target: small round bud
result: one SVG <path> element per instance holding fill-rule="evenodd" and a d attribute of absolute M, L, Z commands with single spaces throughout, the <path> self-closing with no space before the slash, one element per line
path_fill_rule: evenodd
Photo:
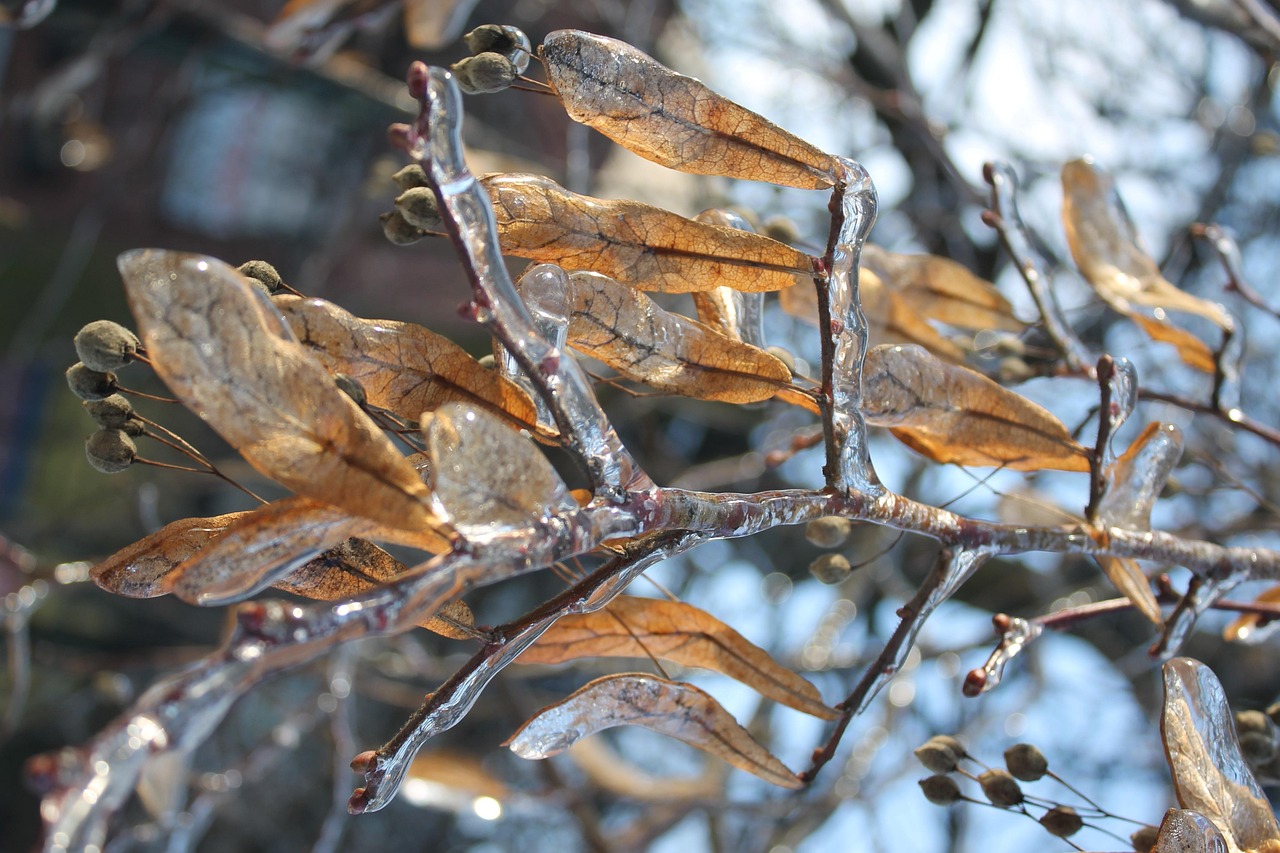
<path fill-rule="evenodd" d="M 423 237 L 421 230 L 409 223 L 398 210 L 380 215 L 385 237 L 395 245 L 407 246 L 417 242 Z"/>
<path fill-rule="evenodd" d="M 800 241 L 799 230 L 795 223 L 786 217 L 776 216 L 766 219 L 762 224 L 762 234 L 783 243 L 791 244 Z"/>
<path fill-rule="evenodd" d="M 66 377 L 69 387 L 76 396 L 83 400 L 101 400 L 115 393 L 118 388 L 115 373 L 95 371 L 82 363 L 78 362 L 66 371 Z"/>
<path fill-rule="evenodd" d="M 334 373 L 333 378 L 337 387 L 353 400 L 358 405 L 362 407 L 366 404 L 366 395 L 362 386 L 359 382 L 348 375 L 343 373 Z"/>
<path fill-rule="evenodd" d="M 464 41 L 468 49 L 473 55 L 489 52 L 501 54 L 510 60 L 515 67 L 516 73 L 523 73 L 527 68 L 532 52 L 530 40 L 524 32 L 514 26 L 487 24 L 473 30 L 464 36 Z"/>
<path fill-rule="evenodd" d="M 939 735 L 930 738 L 926 743 L 914 750 L 914 754 L 928 770 L 938 774 L 948 773 L 956 769 L 959 761 L 967 755 L 963 747 L 957 739 L 951 736 Z"/>
<path fill-rule="evenodd" d="M 1275 725 L 1265 712 L 1254 710 L 1237 711 L 1234 716 L 1237 735 L 1242 736 L 1248 733 L 1266 734 L 1269 738 L 1275 730 Z"/>
<path fill-rule="evenodd" d="M 137 352 L 140 342 L 134 333 L 117 323 L 105 320 L 100 320 L 87 324 L 75 336 L 74 345 L 81 362 L 91 369 L 101 372 L 107 372 L 119 369 L 129 363 L 132 356 Z"/>
<path fill-rule="evenodd" d="M 86 441 L 86 455 L 91 465 L 100 472 L 110 474 L 125 471 L 134 460 L 137 454 L 137 448 L 132 439 L 122 431 L 117 429 L 102 429 L 92 434 Z"/>
<path fill-rule="evenodd" d="M 1157 827 L 1153 826 L 1145 826 L 1130 834 L 1130 841 L 1135 852 L 1137 853 L 1150 853 L 1155 847 L 1158 841 L 1159 831 Z"/>
<path fill-rule="evenodd" d="M 823 548 L 834 548 L 844 544 L 848 538 L 853 526 L 853 522 L 846 518 L 834 516 L 813 519 L 805 527 L 805 537 L 810 543 Z"/>
<path fill-rule="evenodd" d="M 248 278 L 261 283 L 269 294 L 275 293 L 284 287 L 284 282 L 276 269 L 269 263 L 259 260 L 250 260 L 239 266 L 238 271 L 243 275 Z"/>
<path fill-rule="evenodd" d="M 1009 382 L 1021 382 L 1030 379 L 1034 374 L 1032 368 L 1022 359 L 1015 356 L 1010 356 L 1000 360 L 998 367 L 999 376 L 1002 381 Z"/>
<path fill-rule="evenodd" d="M 789 371 L 794 375 L 796 371 L 796 363 L 794 354 L 785 348 L 777 346 L 770 346 L 766 348 L 766 352 L 782 361 Z"/>
<path fill-rule="evenodd" d="M 127 435 L 133 437 L 138 437 L 147 433 L 147 423 L 134 413 L 121 425 L 120 429 Z"/>
<path fill-rule="evenodd" d="M 442 230 L 443 222 L 439 211 L 437 198 L 429 187 L 415 187 L 405 190 L 395 201 L 396 209 L 407 222 L 417 228 L 425 230 Z"/>
<path fill-rule="evenodd" d="M 1254 731 L 1247 731 L 1239 736 L 1239 742 L 1241 750 L 1243 756 L 1250 765 L 1262 765 L 1271 761 L 1276 755 L 1276 741 L 1270 734 Z"/>
<path fill-rule="evenodd" d="M 485 94 L 501 91 L 509 87 L 517 77 L 515 66 L 509 58 L 498 53 L 485 52 L 461 60 L 450 67 L 462 91 L 467 94 Z"/>
<path fill-rule="evenodd" d="M 1011 807 L 1021 804 L 1024 798 L 1020 787 L 1007 770 L 995 768 L 982 773 L 978 778 L 979 783 L 987 799 L 994 805 L 1002 807 Z"/>
<path fill-rule="evenodd" d="M 938 805 L 949 805 L 964 798 L 957 782 L 950 776 L 943 774 L 935 774 L 918 782 L 926 798 L 932 803 Z"/>
<path fill-rule="evenodd" d="M 1022 781 L 1035 781 L 1043 777 L 1048 771 L 1047 759 L 1037 747 L 1031 744 L 1021 743 L 1011 747 L 1004 752 L 1006 765 L 1011 775 Z"/>
<path fill-rule="evenodd" d="M 486 354 L 478 359 L 479 364 L 486 369 L 495 369 L 497 364 L 495 356 L 491 354 Z"/>
<path fill-rule="evenodd" d="M 1051 834 L 1058 837 L 1065 838 L 1072 836 L 1083 827 L 1083 820 L 1073 807 L 1058 805 L 1046 812 L 1039 820 L 1040 824 Z"/>
<path fill-rule="evenodd" d="M 91 418 L 101 427 L 109 429 L 121 429 L 124 425 L 133 415 L 132 405 L 123 395 L 113 394 L 99 400 L 85 400 L 82 405 Z"/>
<path fill-rule="evenodd" d="M 837 553 L 828 553 L 820 556 L 811 562 L 809 570 L 814 577 L 825 584 L 836 584 L 841 582 L 849 576 L 852 570 L 852 566 L 846 557 Z"/>
<path fill-rule="evenodd" d="M 391 178 L 402 191 L 418 187 L 429 187 L 429 180 L 422 166 L 417 163 L 412 163 L 397 171 Z"/>

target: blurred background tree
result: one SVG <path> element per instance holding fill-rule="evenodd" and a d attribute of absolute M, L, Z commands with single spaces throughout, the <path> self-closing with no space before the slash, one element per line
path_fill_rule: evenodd
<path fill-rule="evenodd" d="M 62 382 L 76 328 L 100 316 L 128 322 L 114 259 L 122 249 L 151 245 L 274 263 L 288 283 L 363 316 L 413 320 L 482 353 L 487 339 L 454 311 L 468 291 L 445 240 L 398 248 L 384 239 L 377 218 L 395 196 L 389 176 L 404 163 L 385 143 L 383 128 L 415 110 L 401 80 L 411 59 L 446 65 L 463 56 L 460 34 L 485 21 L 515 24 L 535 38 L 567 26 L 620 37 L 822 147 L 860 159 L 875 178 L 883 207 L 872 239 L 891 250 L 941 253 L 1000 286 L 1026 319 L 1036 314 L 1017 272 L 980 216 L 989 202 L 981 164 L 1007 159 L 1022 177 L 1021 209 L 1053 271 L 1057 298 L 1086 345 L 1133 359 L 1147 389 L 1205 400 L 1206 381 L 1104 306 L 1067 265 L 1058 174 L 1062 162 L 1089 153 L 1108 167 L 1166 278 L 1247 318 L 1245 394 L 1251 417 L 1275 424 L 1276 318 L 1226 293 L 1220 261 L 1187 230 L 1191 222 L 1217 222 L 1236 234 L 1246 276 L 1273 307 L 1280 169 L 1276 98 L 1280 20 L 1264 0 L 1020 3 L 997 0 L 760 3 L 718 0 L 439 2 L 200 0 L 5 2 L 12 25 L 0 29 L 0 515 L 0 587 L 9 639 L 0 750 L 0 849 L 28 850 L 38 836 L 37 798 L 22 781 L 30 756 L 84 741 L 155 677 L 217 642 L 221 616 L 170 600 L 125 601 L 78 582 L 84 566 L 176 518 L 243 508 L 239 494 L 216 480 L 147 469 L 107 480 L 86 467 L 80 442 L 91 427 Z M 275 681 L 243 702 L 202 754 L 187 826 L 164 844 L 212 850 L 373 849 L 837 849 L 852 839 L 919 850 L 1044 848 L 1046 836 L 1004 816 L 932 809 L 919 794 L 909 748 L 936 731 L 963 731 L 987 758 L 1016 738 L 1036 741 L 1063 774 L 1117 812 L 1155 822 L 1169 799 L 1152 718 L 1158 703 L 1147 623 L 1132 613 L 1095 620 L 1033 646 L 1006 685 L 978 702 L 960 699 L 960 680 L 991 648 L 990 613 L 1028 616 L 1113 595 L 1088 560 L 1034 555 L 987 568 L 928 627 L 908 668 L 846 738 L 831 773 L 805 797 L 760 807 L 755 780 L 730 780 L 730 802 L 647 802 L 636 774 L 698 770 L 698 760 L 626 731 L 607 742 L 637 768 L 620 794 L 601 755 L 529 766 L 494 748 L 552 690 L 571 688 L 566 672 L 508 672 L 481 709 L 448 736 L 391 809 L 354 819 L 344 813 L 353 747 L 381 741 L 460 658 L 450 646 L 415 636 L 358 645 L 338 659 Z M 656 572 L 666 585 L 803 670 L 832 698 L 893 627 L 893 612 L 928 569 L 930 542 L 859 528 L 844 551 L 859 570 L 837 587 L 818 583 L 806 568 L 822 552 L 793 531 L 709 546 Z M 739 205 L 804 246 L 826 240 L 826 208 L 809 193 L 671 173 L 641 161 L 567 118 L 552 98 L 514 92 L 466 101 L 473 171 L 540 171 L 579 193 L 644 200 L 689 215 L 711 205 Z M 798 423 L 793 412 L 770 414 L 748 434 L 732 410 L 614 393 L 606 405 L 658 482 L 742 490 L 817 483 L 819 463 L 810 451 L 771 468 L 765 454 L 786 447 Z M 1276 446 L 1221 421 L 1153 400 L 1140 418 L 1177 421 L 1188 434 L 1188 449 L 1154 524 L 1223 543 L 1276 547 Z M 976 473 L 928 465 L 886 439 L 872 448 L 882 478 L 918 498 L 987 517 L 1022 517 L 1028 500 L 1081 491 L 1079 478 Z M 1236 704 L 1265 707 L 1277 694 L 1273 646 L 1224 646 L 1208 618 L 1188 650 L 1213 666 Z M 820 737 L 818 725 L 756 708 L 749 694 L 707 676 L 722 700 L 796 765 Z M 1095 387 L 1032 380 L 1018 389 L 1089 433 Z M 490 589 L 473 603 L 483 622 L 512 617 L 557 585 L 551 577 Z M 767 317 L 770 336 L 816 364 L 805 329 L 781 314 Z M 160 832 L 139 811 L 119 849 L 158 849 Z M 218 443 L 192 416 L 168 413 L 166 422 L 211 454 Z M 253 471 L 232 460 L 228 474 L 269 491 Z M 1049 342 L 1034 329 L 1025 340 L 1030 362 Z"/>

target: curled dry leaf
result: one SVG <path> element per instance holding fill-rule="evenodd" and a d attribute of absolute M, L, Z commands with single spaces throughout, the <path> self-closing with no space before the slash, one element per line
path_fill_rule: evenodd
<path fill-rule="evenodd" d="M 493 201 L 502 251 L 541 262 L 554 263 L 568 270 L 591 270 L 644 290 L 668 292 L 708 291 L 724 285 L 742 291 L 776 291 L 811 277 L 811 260 L 807 254 L 765 236 L 688 219 L 662 209 L 630 200 L 605 201 L 573 193 L 545 177 L 528 174 L 490 174 L 479 179 Z"/>
<path fill-rule="evenodd" d="M 833 187 L 837 168 L 833 158 L 754 113 L 717 94 L 698 80 L 676 73 L 630 45 L 620 41 L 575 30 L 550 32 L 539 49 L 551 84 L 571 118 L 593 128 L 642 157 L 680 171 L 768 182 L 807 190 Z"/>
<path fill-rule="evenodd" d="M 561 752 L 580 739 L 607 728 L 623 725 L 641 726 L 682 741 L 718 757 L 773 784 L 792 789 L 801 787 L 802 782 L 754 738 L 710 695 L 693 686 L 643 674 L 617 674 L 596 679 L 562 701 L 542 709 L 503 744 L 525 759 L 543 759 Z"/>
<path fill-rule="evenodd" d="M 247 514 L 247 512 L 234 512 L 214 517 L 181 519 L 166 525 L 159 530 L 119 551 L 91 569 L 90 577 L 101 588 L 118 595 L 134 598 L 150 598 L 168 594 L 162 580 L 179 565 L 209 545 L 233 523 Z"/>
<path fill-rule="evenodd" d="M 1152 340 L 1173 345 L 1183 363 L 1199 371 L 1211 374 L 1215 372 L 1216 366 L 1214 355 L 1208 345 L 1191 333 L 1169 323 L 1133 310 L 1127 314 Z"/>
<path fill-rule="evenodd" d="M 512 533 L 524 535 L 554 512 L 578 509 L 578 505 L 549 461 L 533 443 L 510 429 L 492 415 L 461 403 L 448 403 L 437 411 L 423 428 L 431 461 L 432 500 L 437 512 L 467 538 L 474 540 L 489 539 Z"/>
<path fill-rule="evenodd" d="M 243 599 L 271 585 L 314 557 L 354 536 L 390 541 L 434 552 L 445 550 L 449 543 L 431 531 L 416 534 L 382 526 L 366 518 L 358 517 L 332 505 L 303 497 L 291 497 L 276 501 L 244 514 L 230 524 L 217 539 L 178 566 L 161 581 L 161 587 L 185 601 L 204 606 L 223 604 Z"/>
<path fill-rule="evenodd" d="M 1163 665 L 1164 709 L 1161 724 L 1161 733 L 1179 805 L 1210 820 L 1224 838 L 1231 853 L 1280 850 L 1280 827 L 1267 799 L 1243 757 L 1235 731 L 1233 716 L 1220 683 L 1210 668 L 1190 658 L 1176 658 Z"/>
<path fill-rule="evenodd" d="M 1158 602 L 1152 590 L 1150 581 L 1136 560 L 1130 558 L 1105 555 L 1097 555 L 1095 558 L 1101 569 L 1117 590 L 1129 599 L 1137 610 L 1156 625 L 1163 627 L 1164 621 Z"/>
<path fill-rule="evenodd" d="M 1246 613 L 1235 619 L 1224 629 L 1223 636 L 1225 640 L 1249 644 L 1257 644 L 1272 636 L 1280 625 L 1280 620 L 1273 619 L 1254 613 Z M 1255 597 L 1254 603 L 1274 605 L 1280 604 L 1280 586 L 1272 586 Z"/>
<path fill-rule="evenodd" d="M 655 657 L 683 665 L 705 668 L 726 674 L 784 705 L 823 719 L 834 719 L 838 714 L 822 703 L 820 695 L 811 683 L 777 663 L 769 654 L 705 611 L 681 602 L 621 595 L 601 611 L 563 616 L 518 659 L 523 663 L 553 664 L 585 657 Z"/>
<path fill-rule="evenodd" d="M 864 414 L 868 423 L 891 428 L 896 438 L 935 461 L 977 466 L 998 466 L 1027 471 L 1046 469 L 1089 471 L 1089 452 L 1072 438 L 1062 422 L 1041 407 L 967 368 L 945 363 L 918 346 L 877 346 L 869 351 L 863 369 Z"/>
<path fill-rule="evenodd" d="M 348 512 L 409 532 L 444 529 L 428 507 L 426 486 L 378 427 L 333 383 L 325 369 L 297 342 L 282 336 L 287 330 L 265 297 L 259 295 L 234 268 L 208 257 L 157 250 L 137 250 L 120 255 L 119 263 L 130 305 L 156 372 L 183 403 L 207 422 L 256 469 L 300 494 L 337 505 Z"/>
<path fill-rule="evenodd" d="M 1010 304 L 991 283 L 976 276 L 961 264 L 947 258 L 925 254 L 901 254 L 889 252 L 869 242 L 864 247 L 861 257 L 863 269 L 872 271 L 890 291 L 898 295 L 911 314 L 956 327 L 977 331 L 988 329 L 1019 333 L 1025 326 L 1014 315 Z"/>
<path fill-rule="evenodd" d="M 519 426 L 536 432 L 536 413 L 532 399 L 520 387 L 499 372 L 487 369 L 455 343 L 421 326 L 397 321 L 361 319 L 325 300 L 285 295 L 273 299 L 300 341 L 332 373 L 344 373 L 363 387 L 368 404 L 394 413 L 407 420 L 417 422 L 423 413 L 433 411 L 445 402 L 458 401 L 474 404 L 513 421 Z"/>
<path fill-rule="evenodd" d="M 568 277 L 568 302 L 570 313 L 568 344 L 611 367 L 627 378 L 669 393 L 733 403 L 748 403 L 767 399 L 791 384 L 791 371 L 781 360 L 762 350 L 722 334 L 698 322 L 664 310 L 649 297 L 597 273 L 574 273 Z"/>

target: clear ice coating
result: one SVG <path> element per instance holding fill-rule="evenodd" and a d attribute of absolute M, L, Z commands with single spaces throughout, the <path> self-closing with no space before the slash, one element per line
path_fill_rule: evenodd
<path fill-rule="evenodd" d="M 981 669 L 982 677 L 978 684 L 976 693 L 983 693 L 993 689 L 1001 682 L 1006 665 L 1028 645 L 1043 633 L 1043 626 L 1018 617 L 1009 617 L 1008 624 L 1002 633 L 1000 642 Z M 973 682 L 966 682 L 966 688 Z"/>
<path fill-rule="evenodd" d="M 420 117 L 412 144 L 412 154 L 421 159 L 443 202 L 441 212 L 448 226 L 456 230 L 473 280 L 482 319 L 498 330 L 498 336 L 540 387 L 540 394 L 554 414 L 565 445 L 584 462 L 594 481 L 593 485 L 619 499 L 630 488 L 647 488 L 653 485 L 622 444 L 596 400 L 589 379 L 573 359 L 557 358 L 559 351 L 539 333 L 506 270 L 497 238 L 497 228 L 491 201 L 468 170 L 462 156 L 461 133 L 462 111 L 461 94 L 449 71 L 434 66 L 427 70 L 424 98 L 424 115 Z M 551 376 L 559 380 L 558 393 L 551 394 Z"/>
<path fill-rule="evenodd" d="M 1107 418 L 1109 427 L 1108 434 L 1111 438 L 1103 449 L 1102 468 L 1106 471 L 1115 461 L 1116 455 L 1113 448 L 1116 433 L 1132 414 L 1138 399 L 1138 378 L 1136 368 L 1128 359 L 1121 357 L 1113 358 L 1112 374 L 1107 380 L 1109 395 L 1109 404 L 1107 412 L 1101 412 L 1099 416 Z"/>
<path fill-rule="evenodd" d="M 707 323 L 706 318 L 701 317 L 701 305 L 703 301 L 714 306 L 715 323 L 708 323 L 728 336 L 762 349 L 766 346 L 763 326 L 764 304 L 764 292 L 743 292 L 724 285 L 709 292 L 695 295 L 695 304 L 699 305 L 700 319 Z M 744 217 L 730 210 L 718 208 L 710 208 L 699 213 L 694 218 L 697 222 L 750 232 L 755 231 Z"/>
<path fill-rule="evenodd" d="M 516 285 L 537 330 L 556 352 L 556 359 L 573 357 L 565 350 L 569 321 L 569 308 L 566 291 L 567 285 L 566 274 L 560 267 L 550 264 L 541 264 L 529 268 L 521 276 Z M 501 365 L 504 373 L 524 389 L 535 400 L 538 426 L 553 431 L 558 430 L 553 413 L 529 376 L 510 352 L 503 348 Z"/>
<path fill-rule="evenodd" d="M 1122 456 L 1112 459 L 1104 470 L 1105 491 L 1098 505 L 1097 516 L 1109 525 L 1140 530 L 1149 530 L 1152 507 L 1165 486 L 1182 453 L 1183 443 L 1182 431 L 1175 425 L 1167 423 L 1151 423 Z"/>
<path fill-rule="evenodd" d="M 1152 652 L 1158 660 L 1165 661 L 1176 655 L 1202 614 L 1238 585 L 1249 578 L 1246 570 L 1238 570 L 1220 578 L 1194 578 L 1189 585 L 1188 590 L 1171 615 L 1166 619 L 1164 632 Z"/>
<path fill-rule="evenodd" d="M 861 373 L 868 346 L 868 325 L 859 301 L 858 280 L 860 254 L 877 216 L 877 194 L 870 176 L 858 162 L 838 157 L 843 193 L 840 200 L 842 222 L 834 243 L 828 275 L 828 296 L 832 328 L 822 332 L 832 336 L 834 347 L 831 382 L 832 423 L 838 454 L 840 485 L 847 489 L 859 490 L 874 495 L 883 491 L 870 461 L 866 425 L 860 410 L 862 393 Z"/>

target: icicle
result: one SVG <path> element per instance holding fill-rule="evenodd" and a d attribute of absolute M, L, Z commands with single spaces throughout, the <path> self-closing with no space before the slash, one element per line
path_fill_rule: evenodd
<path fill-rule="evenodd" d="M 1011 617 L 1004 614 L 997 614 L 992 620 L 1001 638 L 998 645 L 981 668 L 971 671 L 966 678 L 963 689 L 965 696 L 973 697 L 993 689 L 1000 684 L 1004 670 L 1009 661 L 1043 633 L 1043 626 L 1018 617 Z"/>
<path fill-rule="evenodd" d="M 723 285 L 710 292 L 692 294 L 699 313 L 699 319 L 729 336 L 762 349 L 766 347 L 763 326 L 764 292 L 743 292 Z M 701 212 L 694 217 L 695 221 L 748 232 L 755 231 L 741 215 L 727 209 L 712 208 Z M 704 312 L 714 316 L 705 316 Z"/>
<path fill-rule="evenodd" d="M 478 319 L 490 326 L 538 385 L 559 426 L 565 444 L 587 467 L 596 488 L 621 501 L 628 489 L 646 489 L 653 486 L 621 442 L 595 398 L 590 381 L 573 359 L 556 359 L 558 351 L 540 335 L 507 272 L 496 235 L 497 229 L 490 198 L 467 169 L 462 153 L 461 134 L 462 113 L 461 94 L 451 75 L 444 69 L 414 63 L 409 72 L 409 89 L 423 100 L 423 110 L 408 137 L 410 152 L 423 163 L 437 192 L 441 213 L 464 258 L 464 265 L 472 278 Z M 558 375 L 559 391 L 551 398 L 550 380 Z"/>
<path fill-rule="evenodd" d="M 566 294 L 566 275 L 560 267 L 550 264 L 540 264 L 529 268 L 522 274 L 516 285 L 537 330 L 556 352 L 555 359 L 566 358 L 565 348 L 569 321 Z M 546 401 L 514 356 L 502 346 L 502 369 L 505 374 L 523 388 L 535 400 L 538 426 L 554 433 L 558 429 L 554 416 Z"/>
<path fill-rule="evenodd" d="M 1152 656 L 1163 663 L 1176 656 L 1200 616 L 1239 584 L 1249 579 L 1247 570 L 1238 570 L 1222 578 L 1206 579 L 1198 577 L 1192 579 L 1185 594 L 1173 612 L 1166 620 L 1165 629 L 1159 641 L 1151 650 Z"/>
<path fill-rule="evenodd" d="M 1104 474 L 1106 487 L 1098 506 L 1097 516 L 1109 525 L 1137 530 L 1149 530 L 1152 509 L 1182 453 L 1183 437 L 1180 429 L 1174 424 L 1152 422 L 1121 457 L 1112 459 Z"/>
<path fill-rule="evenodd" d="M 1127 358 L 1119 357 L 1112 360 L 1111 376 L 1106 377 L 1109 393 L 1109 404 L 1106 412 L 1100 412 L 1099 417 L 1107 418 L 1109 439 L 1103 449 L 1102 467 L 1104 471 L 1115 462 L 1116 456 L 1113 446 L 1116 433 L 1132 414 L 1137 403 L 1138 383 L 1136 368 Z"/>
<path fill-rule="evenodd" d="M 870 176 L 860 164 L 841 157 L 842 179 L 836 195 L 841 209 L 835 215 L 840 226 L 831 246 L 828 274 L 828 299 L 831 328 L 823 332 L 831 335 L 833 344 L 831 386 L 831 416 L 837 455 L 838 471 L 834 472 L 841 487 L 877 495 L 883 492 L 870 460 L 865 422 L 860 410 L 862 396 L 861 373 L 868 346 L 868 325 L 859 301 L 858 286 L 859 261 L 863 245 L 876 219 L 877 195 Z"/>

